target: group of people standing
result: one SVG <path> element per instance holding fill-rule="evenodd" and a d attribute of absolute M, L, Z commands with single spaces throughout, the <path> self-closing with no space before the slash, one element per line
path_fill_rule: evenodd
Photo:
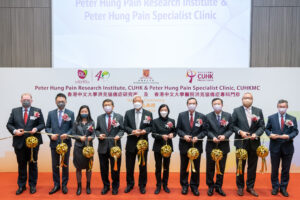
<path fill-rule="evenodd" d="M 103 195 L 109 192 L 112 187 L 112 195 L 118 194 L 120 183 L 120 176 L 121 156 L 116 160 L 110 154 L 110 149 L 115 146 L 122 148 L 121 139 L 127 132 L 127 140 L 125 149 L 126 163 L 126 179 L 127 185 L 124 192 L 128 194 L 135 186 L 134 169 L 137 156 L 141 156 L 137 148 L 137 143 L 142 139 L 147 141 L 150 133 L 154 139 L 153 150 L 154 151 L 156 184 L 155 194 L 159 194 L 162 187 L 165 192 L 169 193 L 168 183 L 169 175 L 170 157 L 163 157 L 160 150 L 166 143 L 173 148 L 172 139 L 178 135 L 179 139 L 180 163 L 180 184 L 182 188 L 181 194 L 187 194 L 189 187 L 195 196 L 199 196 L 200 170 L 200 162 L 203 149 L 203 138 L 207 137 L 206 146 L 206 183 L 208 187 L 207 195 L 211 196 L 216 192 L 223 196 L 227 196 L 222 188 L 227 155 L 230 151 L 229 138 L 234 133 L 234 144 L 237 149 L 245 149 L 248 155 L 247 180 L 244 180 L 244 172 L 247 160 L 242 161 L 242 174 L 236 176 L 237 194 L 243 197 L 245 186 L 247 192 L 254 196 L 258 196 L 254 188 L 258 158 L 256 151 L 260 143 L 260 136 L 265 132 L 270 138 L 270 146 L 272 170 L 271 176 L 272 188 L 271 194 L 276 196 L 280 190 L 283 196 L 288 196 L 287 189 L 289 178 L 289 171 L 294 151 L 293 140 L 298 134 L 296 118 L 286 113 L 289 103 L 285 100 L 279 100 L 277 104 L 278 112 L 268 117 L 268 121 L 266 127 L 264 120 L 262 109 L 252 106 L 253 98 L 252 93 L 245 93 L 242 98 L 242 106 L 235 108 L 232 114 L 223 111 L 223 100 L 215 97 L 212 101 L 213 111 L 205 115 L 196 111 L 198 103 L 196 98 L 189 98 L 186 103 L 188 111 L 180 112 L 175 126 L 175 120 L 169 117 L 170 111 L 169 106 L 165 104 L 160 105 L 158 109 L 159 117 L 154 120 L 151 112 L 143 108 L 143 100 L 141 96 L 134 96 L 133 101 L 133 109 L 128 110 L 124 117 L 114 111 L 114 102 L 110 99 L 105 99 L 102 104 L 104 113 L 98 117 L 96 122 L 92 119 L 89 107 L 85 105 L 81 106 L 75 119 L 74 112 L 66 109 L 67 97 L 60 92 L 55 98 L 57 108 L 49 112 L 45 125 L 41 109 L 32 107 L 32 97 L 29 93 L 21 94 L 21 107 L 13 108 L 7 124 L 7 128 L 13 136 L 13 144 L 18 164 L 18 185 L 17 196 L 26 190 L 27 174 L 27 166 L 29 166 L 29 175 L 28 180 L 31 194 L 35 193 L 38 175 L 37 163 L 30 161 L 31 151 L 26 146 L 26 137 L 35 136 L 38 140 L 38 145 L 33 150 L 33 159 L 38 160 L 39 145 L 43 143 L 41 132 L 44 128 L 49 136 L 52 161 L 52 167 L 54 186 L 48 194 L 53 194 L 61 189 L 64 194 L 68 194 L 69 166 L 69 157 L 72 144 L 71 138 L 75 139 L 73 161 L 76 171 L 76 176 L 78 184 L 76 194 L 80 195 L 82 191 L 82 170 L 86 169 L 86 193 L 91 194 L 91 162 L 94 158 L 88 158 L 83 155 L 83 149 L 87 146 L 92 146 L 95 138 L 99 139 L 98 152 L 103 188 L 101 192 Z M 147 166 L 148 148 L 143 153 L 143 158 L 139 166 L 138 186 L 141 194 L 146 194 L 147 174 Z M 57 153 L 56 148 L 62 141 L 67 144 L 68 150 L 64 155 L 64 164 L 62 168 L 62 175 L 60 178 L 60 170 L 61 156 Z M 189 162 L 188 151 L 192 146 L 199 151 L 199 155 L 193 162 L 193 169 L 189 181 Z M 211 153 L 216 147 L 223 152 L 223 157 L 219 162 L 220 173 L 215 173 L 216 162 L 211 158 Z M 281 178 L 280 183 L 278 177 L 280 161 L 282 162 Z M 111 169 L 112 184 L 109 179 L 109 165 Z"/>

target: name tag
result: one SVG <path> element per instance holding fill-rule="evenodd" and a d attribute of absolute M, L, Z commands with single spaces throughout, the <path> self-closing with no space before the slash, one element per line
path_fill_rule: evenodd
<path fill-rule="evenodd" d="M 35 120 L 38 119 L 34 116 L 30 116 L 30 120 Z"/>

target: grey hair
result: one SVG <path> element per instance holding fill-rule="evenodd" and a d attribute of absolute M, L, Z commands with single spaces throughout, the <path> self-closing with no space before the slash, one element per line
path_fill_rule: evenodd
<path fill-rule="evenodd" d="M 287 107 L 288 105 L 288 101 L 283 99 L 280 99 L 277 104 L 278 105 L 279 104 L 286 103 Z"/>
<path fill-rule="evenodd" d="M 23 93 L 21 96 L 21 100 L 23 97 L 23 96 L 27 95 L 31 97 L 32 100 L 32 96 L 31 93 Z"/>

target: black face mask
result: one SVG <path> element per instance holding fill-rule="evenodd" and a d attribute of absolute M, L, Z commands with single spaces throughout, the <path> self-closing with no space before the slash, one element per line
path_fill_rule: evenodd
<path fill-rule="evenodd" d="M 65 107 L 65 102 L 58 102 L 57 105 L 59 109 L 64 109 Z"/>
<path fill-rule="evenodd" d="M 28 100 L 23 100 L 22 102 L 22 106 L 25 108 L 29 108 L 31 106 L 31 102 Z"/>

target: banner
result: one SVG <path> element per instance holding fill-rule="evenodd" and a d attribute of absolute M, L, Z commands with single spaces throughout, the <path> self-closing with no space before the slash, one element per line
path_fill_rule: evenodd
<path fill-rule="evenodd" d="M 198 101 L 197 111 L 206 114 L 212 111 L 211 100 L 216 97 L 224 99 L 224 110 L 231 113 L 235 107 L 241 106 L 242 95 L 246 92 L 251 92 L 254 97 L 254 106 L 262 108 L 266 124 L 267 117 L 277 111 L 277 101 L 282 98 L 289 101 L 288 113 L 295 116 L 299 119 L 300 114 L 299 91 L 300 80 L 299 79 L 300 69 L 290 68 L 270 68 L 234 69 L 191 69 L 175 68 L 153 69 L 106 69 L 102 68 L 84 69 L 50 69 L 32 68 L 28 69 L 16 68 L 5 68 L 0 70 L 2 77 L 0 87 L 1 94 L 0 138 L 11 136 L 7 130 L 6 125 L 12 108 L 21 106 L 20 99 L 22 93 L 29 92 L 33 95 L 33 102 L 32 106 L 41 108 L 46 121 L 49 110 L 56 109 L 55 98 L 56 94 L 61 92 L 67 95 L 67 108 L 73 111 L 77 115 L 80 106 L 84 104 L 90 106 L 92 117 L 96 121 L 98 115 L 103 114 L 102 101 L 107 98 L 113 99 L 115 106 L 114 111 L 124 116 L 126 110 L 133 108 L 132 99 L 134 95 L 141 95 L 144 99 L 144 108 L 153 112 L 153 117 L 158 118 L 157 109 L 163 103 L 168 104 L 170 108 L 170 117 L 177 121 L 178 113 L 187 110 L 186 101 L 189 97 L 195 97 Z M 17 171 L 17 163 L 12 144 L 12 139 L 0 140 L 0 171 Z M 40 148 L 38 163 L 40 171 L 51 171 L 51 157 L 48 137 L 43 135 L 44 143 Z M 178 147 L 179 139 L 177 136 L 174 140 L 174 152 L 171 158 L 170 171 L 179 172 L 180 168 L 178 164 L 180 160 Z M 297 136 L 294 141 L 295 151 L 291 172 L 300 172 L 300 161 L 294 158 L 300 157 L 300 141 Z M 235 172 L 236 167 L 235 158 L 235 148 L 231 142 L 231 151 L 227 158 L 226 172 Z M 155 162 L 152 150 L 153 138 L 149 135 L 149 155 L 148 167 L 149 171 L 155 171 Z M 94 171 L 100 171 L 98 156 L 95 154 Z M 121 171 L 125 171 L 125 148 L 123 148 Z M 261 141 L 268 147 L 270 139 L 264 134 Z M 205 152 L 201 161 L 201 171 L 205 172 Z M 74 171 L 73 161 L 73 147 L 70 158 L 71 171 Z M 122 137 L 122 145 L 125 147 L 127 137 Z M 268 172 L 270 172 L 270 160 L 267 156 Z M 98 147 L 98 141 L 94 141 L 94 147 Z M 232 134 L 231 139 L 235 138 Z M 206 141 L 204 141 L 204 150 Z"/>

